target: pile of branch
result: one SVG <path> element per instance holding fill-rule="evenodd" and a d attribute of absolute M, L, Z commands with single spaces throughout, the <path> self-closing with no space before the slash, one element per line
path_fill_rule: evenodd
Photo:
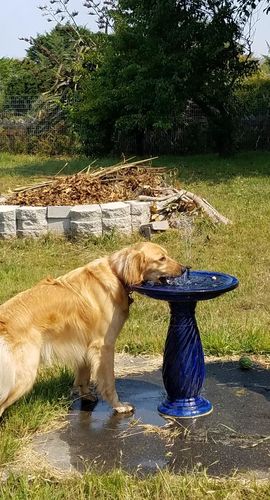
<path fill-rule="evenodd" d="M 168 220 L 172 228 L 176 220 L 183 213 L 193 216 L 200 214 L 206 215 L 215 223 L 230 223 L 229 219 L 222 215 L 204 199 L 186 190 L 172 187 L 174 172 L 162 167 L 153 167 L 149 162 L 156 158 L 149 158 L 145 160 L 134 161 L 130 158 L 110 167 L 94 168 L 92 163 L 76 174 L 64 176 L 60 175 L 67 165 L 66 163 L 56 175 L 34 185 L 17 188 L 8 198 L 6 204 L 38 206 L 57 205 L 71 205 L 101 203 L 116 201 L 124 201 L 134 199 L 151 202 L 151 220 Z"/>
<path fill-rule="evenodd" d="M 175 213 L 186 213 L 193 216 L 200 214 L 205 214 L 215 223 L 231 224 L 230 220 L 221 214 L 205 199 L 200 197 L 189 191 L 183 189 L 179 190 L 175 189 L 171 189 L 171 192 L 162 197 L 154 197 L 142 195 L 138 196 L 138 200 L 143 201 L 152 201 L 151 210 L 151 219 L 154 221 L 159 220 L 157 221 L 167 220 L 171 221 L 173 226 L 175 219 Z"/>

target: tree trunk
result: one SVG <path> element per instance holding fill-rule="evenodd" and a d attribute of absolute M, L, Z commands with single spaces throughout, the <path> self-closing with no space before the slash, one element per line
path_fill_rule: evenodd
<path fill-rule="evenodd" d="M 218 154 L 222 157 L 227 157 L 232 155 L 234 151 L 233 144 L 233 133 L 234 127 L 233 116 L 233 112 L 231 112 L 225 108 L 224 103 L 216 103 L 212 105 L 207 104 L 198 98 L 193 101 L 201 108 L 201 109 L 205 115 L 208 119 L 209 126 L 212 137 L 215 143 Z"/>
<path fill-rule="evenodd" d="M 140 156 L 143 156 L 145 152 L 145 131 L 141 129 L 137 129 L 136 134 L 136 154 Z"/>
<path fill-rule="evenodd" d="M 216 147 L 219 156 L 223 157 L 227 157 L 232 155 L 234 150 L 233 145 L 233 122 L 231 116 L 222 114 L 218 118 L 213 120 L 210 119 L 210 123 L 211 131 Z"/>

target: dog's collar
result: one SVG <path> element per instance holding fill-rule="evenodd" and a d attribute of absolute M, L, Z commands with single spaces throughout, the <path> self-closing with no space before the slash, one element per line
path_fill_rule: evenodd
<path fill-rule="evenodd" d="M 132 303 L 134 302 L 133 296 L 132 298 L 132 293 L 134 292 L 130 291 L 129 290 L 128 297 L 128 304 L 129 306 L 133 304 Z"/>
<path fill-rule="evenodd" d="M 122 286 L 126 292 L 128 296 L 128 305 L 130 306 L 134 301 L 133 297 L 132 296 L 133 292 L 129 287 L 121 278 L 117 277 L 120 282 Z"/>

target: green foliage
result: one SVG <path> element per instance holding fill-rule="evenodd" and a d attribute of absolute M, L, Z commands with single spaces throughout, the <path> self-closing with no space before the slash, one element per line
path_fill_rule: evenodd
<path fill-rule="evenodd" d="M 55 98 L 64 105 L 73 100 L 80 81 L 84 74 L 93 71 L 100 62 L 100 47 L 104 40 L 104 36 L 100 34 L 94 34 L 85 28 L 79 27 L 75 29 L 69 24 L 63 26 L 57 25 L 51 32 L 39 35 L 35 38 L 26 39 L 30 44 L 26 57 L 21 61 L 14 59 L 0 59 L 0 89 L 4 94 L 6 100 L 12 96 L 33 98 L 40 95 L 44 92 Z"/>
<path fill-rule="evenodd" d="M 19 60 L 12 58 L 7 58 L 4 57 L 0 58 L 0 92 L 2 92 L 5 88 L 7 84 L 7 83 L 14 75 L 19 66 Z"/>
<path fill-rule="evenodd" d="M 22 103 L 26 96 L 28 98 L 26 99 L 37 98 L 45 87 L 43 82 L 42 75 L 39 71 L 39 68 L 29 59 L 26 58 L 21 61 L 17 61 L 16 67 L 14 73 L 13 71 L 6 83 L 6 87 L 4 92 L 6 100 L 8 100 L 13 96 L 21 97 Z M 20 108 L 22 112 L 24 108 Z"/>
<path fill-rule="evenodd" d="M 263 56 L 263 58 L 261 64 L 260 69 L 262 73 L 267 75 L 270 76 L 270 44 L 267 43 L 268 50 L 268 54 Z"/>
<path fill-rule="evenodd" d="M 85 71 L 90 71 L 97 65 L 98 41 L 103 36 L 91 33 L 87 28 L 77 26 L 76 30 L 71 24 L 62 25 L 58 24 L 50 33 L 39 35 L 34 39 L 29 39 L 30 47 L 27 52 L 28 59 L 34 63 L 43 77 L 43 91 L 50 91 L 51 95 L 56 95 L 63 99 L 63 93 L 65 96 L 67 100 L 67 94 L 76 91 L 79 82 Z"/>
<path fill-rule="evenodd" d="M 238 119 L 235 128 L 236 128 L 235 139 L 236 145 L 242 145 L 244 140 L 244 144 L 248 144 L 249 148 L 254 149 L 268 149 L 270 145 L 269 127 L 270 123 L 270 75 L 267 75 L 264 71 L 259 71 L 251 77 L 245 79 L 241 86 L 236 93 L 237 111 Z"/>
<path fill-rule="evenodd" d="M 69 120 L 69 115 L 76 104 L 76 95 L 85 74 L 90 74 L 100 63 L 100 48 L 106 39 L 103 34 L 93 34 L 85 28 L 72 26 L 68 24 L 64 26 L 58 25 L 49 33 L 39 35 L 34 39 L 29 39 L 30 46 L 23 61 L 4 59 L 0 61 L 0 105 L 9 113 L 1 130 L 1 148 L 5 150 L 20 153 L 34 153 L 51 154 L 74 153 L 78 152 L 78 139 Z M 18 124 L 18 114 L 20 119 Z"/>
<path fill-rule="evenodd" d="M 29 104 L 28 106 L 29 99 L 37 97 L 40 93 L 42 89 L 42 81 L 37 66 L 26 58 L 21 61 L 16 59 L 0 58 L 0 106 L 8 105 L 10 104 L 11 96 L 18 96 L 17 101 L 14 107 L 14 111 L 19 111 L 24 112 L 28 110 Z"/>
<path fill-rule="evenodd" d="M 244 47 L 239 43 L 244 25 L 241 18 L 236 17 L 234 3 L 229 0 L 223 2 L 198 0 L 184 3 L 160 0 L 150 2 L 145 0 L 120 0 L 118 10 L 114 15 L 115 33 L 111 36 L 104 53 L 103 62 L 100 68 L 84 82 L 78 107 L 74 115 L 88 152 L 100 150 L 101 144 L 107 152 L 116 143 L 119 132 L 134 135 L 137 152 L 142 155 L 145 130 L 168 130 L 178 125 L 181 121 L 181 113 L 190 98 L 199 105 L 211 122 L 219 152 L 224 153 L 230 146 L 233 125 L 234 91 L 243 77 L 251 73 L 256 66 L 256 62 L 239 56 L 244 53 Z"/>
<path fill-rule="evenodd" d="M 236 94 L 239 104 L 242 107 L 241 112 L 249 113 L 253 115 L 264 114 L 268 114 L 270 111 L 270 75 L 260 72 L 245 80 L 241 86 L 238 90 Z"/>

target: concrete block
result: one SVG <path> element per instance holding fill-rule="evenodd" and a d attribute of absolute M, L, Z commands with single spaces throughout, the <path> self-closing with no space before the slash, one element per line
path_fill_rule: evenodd
<path fill-rule="evenodd" d="M 70 227 L 72 236 L 86 236 L 90 235 L 97 236 L 102 236 L 102 224 L 101 219 L 98 221 L 89 221 L 85 220 L 77 221 L 72 221 L 71 219 Z"/>
<path fill-rule="evenodd" d="M 29 232 L 33 231 L 33 236 L 37 236 L 40 234 L 46 234 L 48 227 L 46 215 L 47 211 L 47 207 L 20 207 L 16 209 L 17 225 L 17 233 L 19 237 L 26 236 L 30 236 Z"/>
<path fill-rule="evenodd" d="M 12 233 L 4 231 L 1 231 L 0 229 L 0 240 L 4 240 L 9 239 L 16 238 L 17 234 Z"/>
<path fill-rule="evenodd" d="M 149 239 L 149 234 L 151 234 L 151 232 L 160 231 L 165 231 L 169 229 L 169 224 L 167 220 L 163 220 L 165 221 L 154 221 L 147 224 L 144 224 L 140 226 L 140 232 L 143 234 Z"/>
<path fill-rule="evenodd" d="M 0 235 L 2 239 L 5 238 L 15 237 L 16 235 L 16 206 L 9 205 L 5 205 L 0 207 Z"/>
<path fill-rule="evenodd" d="M 136 231 L 140 229 L 141 226 L 149 223 L 150 219 L 150 215 L 144 214 L 145 215 L 137 216 L 132 216 L 132 231 Z"/>
<path fill-rule="evenodd" d="M 45 230 L 44 228 L 43 230 L 31 228 L 30 230 L 22 229 L 24 230 L 18 229 L 17 230 L 17 237 L 22 238 L 28 237 L 33 238 L 39 237 L 46 234 L 47 232 L 47 226 Z"/>
<path fill-rule="evenodd" d="M 48 206 L 47 209 L 47 218 L 50 219 L 64 219 L 68 217 L 69 217 L 70 211 L 73 207 L 71 206 Z"/>
<path fill-rule="evenodd" d="M 119 218 L 123 219 L 130 216 L 130 206 L 128 203 L 120 202 L 113 202 L 109 203 L 105 203 L 100 205 L 101 206 L 102 214 L 102 218 L 106 219 L 110 219 Z"/>
<path fill-rule="evenodd" d="M 169 224 L 167 220 L 162 220 L 164 221 L 154 221 L 150 223 L 150 227 L 155 231 L 165 231 L 169 229 Z"/>
<path fill-rule="evenodd" d="M 47 221 L 46 217 L 47 207 L 36 207 L 26 206 L 24 207 L 20 207 L 16 210 L 17 224 L 17 231 L 25 231 L 27 232 L 32 230 L 36 233 L 41 232 L 39 233 L 44 234 L 47 230 Z"/>
<path fill-rule="evenodd" d="M 131 201 L 124 202 L 130 205 L 130 211 L 131 215 L 141 216 L 142 215 L 146 213 L 148 214 L 149 213 L 150 215 L 150 208 L 151 202 L 142 202 L 135 200 L 131 200 Z"/>
<path fill-rule="evenodd" d="M 16 210 L 18 207 L 14 205 L 4 205 L 0 207 L 0 222 L 3 222 L 7 220 L 14 220 L 14 217 L 16 220 Z"/>
<path fill-rule="evenodd" d="M 102 218 L 102 228 L 104 233 L 106 232 L 110 232 L 113 230 L 126 234 L 131 234 L 132 230 L 131 221 L 131 217 L 129 216 L 130 217 L 120 218 Z"/>
<path fill-rule="evenodd" d="M 89 222 L 101 220 L 102 214 L 100 205 L 96 204 L 92 204 L 94 205 L 84 205 L 71 207 L 70 213 L 70 217 L 71 221 L 75 221 L 82 220 L 89 221 Z"/>
<path fill-rule="evenodd" d="M 151 203 L 149 202 L 140 202 L 136 200 L 133 200 L 125 202 L 130 205 L 131 219 L 132 227 L 132 231 L 136 231 L 139 230 L 141 225 L 149 223 L 151 214 L 150 213 L 150 207 Z"/>
<path fill-rule="evenodd" d="M 30 220 L 28 219 L 37 220 L 46 219 L 46 217 L 47 207 L 39 206 L 18 206 L 16 212 L 16 216 L 18 220 Z"/>
<path fill-rule="evenodd" d="M 139 229 L 140 233 L 144 236 L 144 238 L 150 241 L 152 236 L 152 232 L 150 227 L 149 224 L 143 224 L 145 225 L 141 225 Z"/>
<path fill-rule="evenodd" d="M 69 218 L 68 217 L 66 218 L 49 218 L 47 219 L 48 225 L 48 231 L 51 232 L 58 234 L 69 234 L 71 230 L 71 223 Z"/>

